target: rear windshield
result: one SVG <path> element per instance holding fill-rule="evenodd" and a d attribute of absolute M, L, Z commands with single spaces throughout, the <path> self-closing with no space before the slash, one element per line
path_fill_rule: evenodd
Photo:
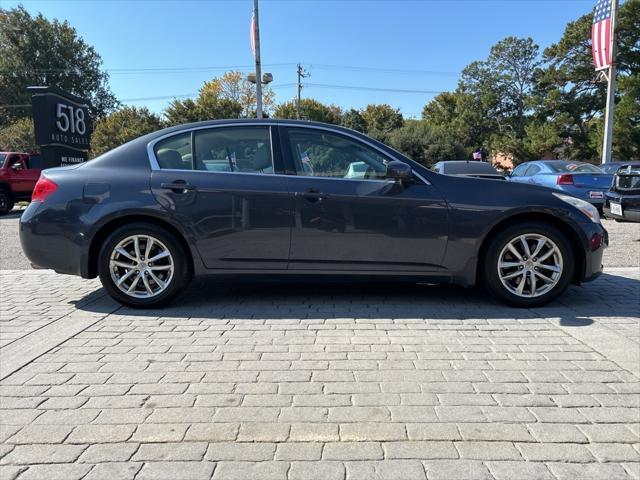
<path fill-rule="evenodd" d="M 604 173 L 601 169 L 593 165 L 585 163 L 577 162 L 554 162 L 548 164 L 551 169 L 555 172 L 585 173 L 594 173 L 598 174 Z"/>
<path fill-rule="evenodd" d="M 490 164 L 478 161 L 471 161 L 469 162 L 458 162 L 444 163 L 443 166 L 444 167 L 443 172 L 446 174 L 497 174 L 497 171 Z"/>

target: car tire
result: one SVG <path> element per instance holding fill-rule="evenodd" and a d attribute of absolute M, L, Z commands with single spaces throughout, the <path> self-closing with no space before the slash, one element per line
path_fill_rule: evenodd
<path fill-rule="evenodd" d="M 575 268 L 575 258 L 570 243 L 565 235 L 554 226 L 546 223 L 532 221 L 519 223 L 501 231 L 492 240 L 481 262 L 481 282 L 491 295 L 514 307 L 536 307 L 544 305 L 558 298 L 569 287 Z M 540 251 L 535 252 L 541 241 L 543 241 Z M 527 248 L 529 255 L 537 254 L 536 258 L 527 256 Z"/>
<path fill-rule="evenodd" d="M 11 195 L 5 190 L 0 190 L 0 216 L 8 214 L 13 208 L 15 203 Z"/>
<path fill-rule="evenodd" d="M 173 235 L 163 228 L 153 224 L 135 223 L 118 228 L 106 238 L 100 250 L 98 260 L 98 273 L 103 286 L 110 296 L 119 302 L 132 308 L 153 308 L 165 305 L 186 289 L 192 277 L 192 267 L 189 256 L 182 245 Z"/>

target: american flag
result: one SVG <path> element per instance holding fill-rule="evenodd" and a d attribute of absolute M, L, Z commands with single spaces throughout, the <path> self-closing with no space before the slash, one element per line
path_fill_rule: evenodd
<path fill-rule="evenodd" d="M 592 28 L 592 47 L 593 59 L 596 70 L 606 69 L 612 64 L 612 26 L 611 17 L 612 9 L 611 0 L 598 0 L 594 12 L 594 16 Z"/>

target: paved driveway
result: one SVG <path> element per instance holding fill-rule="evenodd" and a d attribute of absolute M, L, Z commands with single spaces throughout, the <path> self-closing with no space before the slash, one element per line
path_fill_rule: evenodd
<path fill-rule="evenodd" d="M 0 479 L 196 479 L 442 479 L 640 479 L 640 273 L 637 268 L 612 268 L 596 282 L 571 290 L 561 301 L 543 309 L 515 310 L 490 301 L 479 292 L 447 287 L 368 285 L 301 286 L 273 284 L 233 286 L 198 280 L 179 304 L 161 311 L 136 311 L 122 308 L 106 297 L 97 282 L 32 270 L 1 271 L 0 374 Z"/>

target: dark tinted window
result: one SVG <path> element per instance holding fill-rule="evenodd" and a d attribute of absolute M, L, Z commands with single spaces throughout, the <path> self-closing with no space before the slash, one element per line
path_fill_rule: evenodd
<path fill-rule="evenodd" d="M 306 128 L 296 129 L 292 127 L 289 131 L 290 144 L 298 175 L 321 177 L 355 179 L 384 179 L 386 174 L 386 157 L 358 142 L 345 136 L 333 134 L 325 131 Z"/>
<path fill-rule="evenodd" d="M 524 176 L 525 171 L 526 171 L 529 166 L 529 164 L 522 164 L 517 167 L 513 170 L 512 175 L 514 177 Z"/>
<path fill-rule="evenodd" d="M 227 127 L 195 131 L 195 168 L 199 170 L 225 172 L 258 173 L 273 174 L 274 171 L 269 127 Z"/>
<path fill-rule="evenodd" d="M 531 176 L 535 175 L 541 171 L 541 167 L 539 165 L 533 164 L 528 167 L 524 176 Z"/>
<path fill-rule="evenodd" d="M 165 169 L 191 169 L 192 165 L 191 132 L 186 132 L 162 140 L 157 143 L 154 148 L 154 152 L 160 168 Z"/>

